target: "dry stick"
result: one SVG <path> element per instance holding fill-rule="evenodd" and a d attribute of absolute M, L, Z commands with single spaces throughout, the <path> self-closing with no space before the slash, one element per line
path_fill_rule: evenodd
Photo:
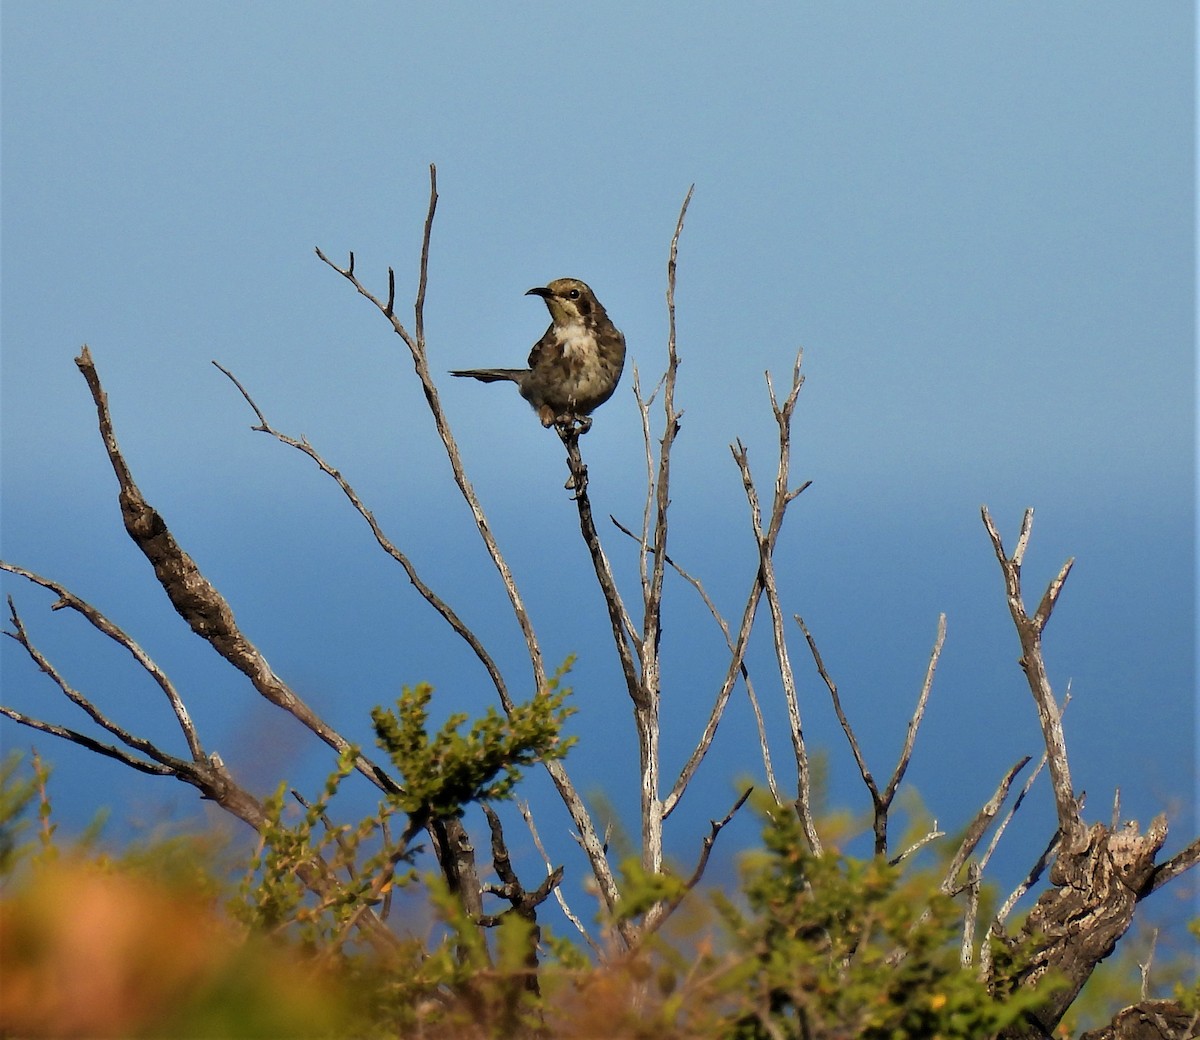
<path fill-rule="evenodd" d="M 1139 892 L 1139 898 L 1144 898 L 1200 862 L 1200 838 L 1197 838 L 1177 854 L 1154 868 L 1147 882 Z"/>
<path fill-rule="evenodd" d="M 548 899 L 552 891 L 556 891 L 561 883 L 565 868 L 561 866 L 549 872 L 537 889 L 531 893 L 522 886 L 511 865 L 511 857 L 504 837 L 502 824 L 494 809 L 488 803 L 484 802 L 480 805 L 488 821 L 493 857 L 493 866 L 501 883 L 486 885 L 487 891 L 508 901 L 514 911 L 531 922 L 535 921 L 535 908 Z M 503 915 L 485 915 L 480 922 L 492 928 L 499 924 Z"/>
<path fill-rule="evenodd" d="M 654 502 L 654 463 L 649 412 L 650 407 L 666 379 L 666 372 L 660 379 L 655 388 L 648 398 L 644 398 L 641 391 L 640 374 L 635 363 L 633 369 L 633 390 L 641 421 L 645 464 L 646 495 L 643 507 L 641 536 L 640 540 L 625 528 L 626 533 L 640 542 L 642 551 L 639 557 L 639 572 L 643 593 L 643 599 L 648 600 L 650 592 L 650 584 L 648 564 L 650 521 Z"/>
<path fill-rule="evenodd" d="M 664 802 L 664 816 L 670 816 L 711 746 L 737 677 L 741 673 L 744 657 L 760 600 L 765 590 L 761 565 L 756 571 L 746 602 L 724 681 L 716 697 L 703 733 Z M 787 506 L 811 484 L 807 480 L 794 490 L 787 491 L 787 476 L 790 459 L 790 421 L 803 379 L 799 373 L 803 352 L 799 351 L 793 368 L 792 389 L 783 409 L 775 412 L 779 430 L 779 466 L 771 518 L 765 537 L 765 545 L 758 546 L 760 555 L 773 553 Z"/>
<path fill-rule="evenodd" d="M 995 817 L 1006 798 L 1015 777 L 1031 760 L 1031 756 L 1025 756 L 1008 770 L 990 799 L 979 811 L 967 828 L 964 837 L 951 862 L 940 885 L 940 891 L 951 896 L 961 890 L 957 885 L 958 874 L 981 840 L 991 822 Z"/>
<path fill-rule="evenodd" d="M 760 574 L 772 621 L 773 639 L 788 713 L 790 734 L 797 766 L 797 790 L 796 809 L 813 855 L 822 855 L 823 849 L 812 812 L 811 773 L 803 735 L 801 717 L 794 675 L 786 643 L 783 614 L 775 577 L 772 554 L 767 551 L 767 541 L 763 530 L 760 504 L 749 466 L 747 448 L 739 441 L 731 449 L 740 471 L 751 514 L 751 526 L 759 546 Z M 781 462 L 780 477 L 777 481 L 775 502 L 782 502 L 781 481 L 786 481 L 786 471 Z M 772 403 L 778 416 L 780 412 L 772 390 Z M 786 494 L 786 483 L 782 483 L 783 494 Z"/>
<path fill-rule="evenodd" d="M 907 725 L 906 736 L 897 764 L 884 791 L 880 792 L 863 756 L 855 734 L 842 707 L 838 691 L 824 664 L 814 639 L 800 615 L 793 615 L 805 637 L 819 674 L 829 690 L 836 714 L 850 744 L 853 755 L 872 799 L 873 813 L 874 850 L 876 855 L 884 855 L 887 851 L 887 831 L 890 808 L 912 756 L 917 732 L 925 711 L 937 665 L 944 645 L 946 633 L 946 616 L 943 612 L 939 617 L 937 633 L 916 707 Z M 892 862 L 897 862 L 910 852 L 906 852 Z"/>
<path fill-rule="evenodd" d="M 930 656 L 917 705 L 907 725 L 905 741 L 899 759 L 883 796 L 885 804 L 890 804 L 906 771 L 914 749 L 916 735 L 928 701 L 935 673 L 946 638 L 946 615 L 942 612 L 939 616 L 937 634 Z"/>
<path fill-rule="evenodd" d="M 411 335 L 394 314 L 394 272 L 389 268 L 389 297 L 386 304 L 368 290 L 354 273 L 354 259 L 351 253 L 348 268 L 338 267 L 318 247 L 315 252 L 319 259 L 345 278 L 358 292 L 379 309 L 408 348 L 456 482 L 469 508 L 491 559 L 501 577 L 516 619 L 525 639 L 536 689 L 546 688 L 546 675 L 543 657 L 530 619 L 507 562 L 502 555 L 474 489 L 466 475 L 459 450 L 440 402 L 439 396 L 430 374 L 424 337 L 423 312 L 428 274 L 428 260 L 432 226 L 437 203 L 436 166 L 430 165 L 430 196 L 423 234 L 418 293 L 415 305 L 415 326 L 419 336 Z M 606 906 L 612 911 L 619 899 L 619 891 L 601 841 L 584 804 L 560 761 L 543 762 L 578 831 L 581 844 L 588 858 Z"/>
<path fill-rule="evenodd" d="M 109 720 L 86 698 L 67 684 L 59 672 L 31 643 L 14 609 L 13 615 L 17 633 L 7 633 L 19 642 L 43 671 L 55 682 L 66 696 L 85 710 L 98 724 L 107 729 L 129 746 L 149 756 L 152 761 L 141 759 L 120 748 L 106 744 L 72 729 L 29 716 L 6 707 L 0 707 L 0 714 L 28 727 L 75 743 L 90 751 L 113 759 L 138 771 L 152 775 L 171 776 L 196 788 L 203 795 L 262 834 L 269 821 L 263 804 L 235 781 L 218 754 L 214 753 L 190 761 L 166 754 L 150 742 L 129 733 Z M 37 581 L 61 593 L 60 603 L 71 606 L 127 648 L 137 645 L 92 606 L 58 585 Z M 319 896 L 330 898 L 330 886 L 334 882 L 322 860 L 316 856 L 313 861 L 297 865 L 297 873 L 308 888 Z M 361 920 L 364 935 L 379 951 L 386 952 L 396 948 L 398 941 L 369 907 Z M 156 664 L 147 657 L 146 665 L 151 674 L 166 679 Z M 8 565 L 3 569 L 35 579 L 30 572 Z"/>
<path fill-rule="evenodd" d="M 322 472 L 332 478 L 368 525 L 379 546 L 403 568 L 410 582 L 418 592 L 447 622 L 450 626 L 468 645 L 483 665 L 494 685 L 505 711 L 511 712 L 514 704 L 498 667 L 474 633 L 419 575 L 411 561 L 385 534 L 373 515 L 340 471 L 329 465 L 305 438 L 295 438 L 282 433 L 269 424 L 262 411 L 237 378 L 225 367 L 213 360 L 212 364 L 232 382 L 255 413 L 260 422 L 251 429 L 268 434 L 282 443 L 302 452 L 315 462 Z"/>
<path fill-rule="evenodd" d="M 0 569 L 15 574 L 55 593 L 59 597 L 50 610 L 68 608 L 80 614 L 94 627 L 126 649 L 157 684 L 166 696 L 183 733 L 193 760 L 202 760 L 205 756 L 193 723 L 173 683 L 139 644 L 95 607 L 70 592 L 65 586 L 15 565 L 0 561 Z M 11 597 L 8 599 L 13 622 L 20 625 Z"/>
<path fill-rule="evenodd" d="M 541 840 L 528 803 L 519 800 L 515 803 L 529 830 L 536 849 L 542 857 L 545 864 L 548 877 L 554 875 L 561 868 L 554 868 Z M 560 886 L 555 886 L 554 894 L 564 914 L 598 956 L 602 954 L 601 948 L 590 935 L 581 921 L 568 904 Z"/>
<path fill-rule="evenodd" d="M 981 887 L 981 868 L 976 864 L 970 864 L 966 886 L 968 894 L 968 903 L 965 915 L 963 934 L 960 947 L 960 965 L 964 968 L 969 968 L 973 960 L 974 939 L 977 921 Z"/>
<path fill-rule="evenodd" d="M 652 932 L 658 929 L 679 906 L 687 894 L 693 890 L 703 878 L 713 848 L 721 830 L 728 825 L 753 792 L 753 786 L 749 786 L 739 797 L 724 817 L 720 820 L 710 820 L 710 832 L 702 841 L 700 856 L 690 877 L 685 883 L 682 891 L 672 898 L 665 908 L 647 922 L 647 931 Z"/>
<path fill-rule="evenodd" d="M 1040 760 L 1034 770 L 1026 780 L 1007 813 L 995 830 L 987 848 L 980 860 L 979 864 L 981 872 L 985 869 L 996 849 L 1007 828 L 1023 804 L 1026 797 L 1042 771 L 1047 766 L 1048 756 L 1044 750 Z M 1063 701 L 1060 711 L 1064 713 L 1071 700 L 1070 688 L 1068 683 L 1068 689 Z"/>
<path fill-rule="evenodd" d="M 113 759 L 141 772 L 153 775 L 177 776 L 180 765 L 188 765 L 181 760 L 168 764 L 149 762 L 135 757 L 125 750 L 100 742 L 77 731 L 32 717 L 5 706 L 0 706 L 0 714 L 22 725 L 75 743 L 93 752 Z"/>
<path fill-rule="evenodd" d="M 271 702 L 289 713 L 340 754 L 351 745 L 314 713 L 272 669 L 258 648 L 242 633 L 226 600 L 199 570 L 192 558 L 178 545 L 162 517 L 143 497 L 122 455 L 115 436 L 107 399 L 89 350 L 85 344 L 75 362 L 87 382 L 96 406 L 100 432 L 120 487 L 119 500 L 127 533 L 152 565 L 159 582 L 176 610 L 196 634 L 209 643 L 223 658 L 248 677 L 255 689 Z M 356 755 L 355 767 L 383 791 L 397 791 L 396 782 L 362 754 Z"/>
<path fill-rule="evenodd" d="M 888 860 L 889 866 L 896 866 L 930 843 L 945 836 L 945 832 L 940 829 L 936 818 L 933 822 L 933 829 L 894 857 Z"/>
<path fill-rule="evenodd" d="M 776 804 L 783 804 L 776 780 L 769 749 L 763 715 L 748 669 L 743 661 L 740 666 L 740 672 L 756 722 L 768 787 Z M 718 609 L 700 580 L 682 568 L 670 555 L 666 553 L 665 560 L 681 578 L 693 587 L 722 631 L 728 649 L 733 652 L 735 648 L 728 623 Z M 610 514 L 609 518 L 616 528 L 637 541 L 637 536 Z"/>
<path fill-rule="evenodd" d="M 160 751 L 152 742 L 133 735 L 112 721 L 87 698 L 69 684 L 58 670 L 32 642 L 10 596 L 8 600 L 11 621 L 14 627 L 14 631 L 4 633 L 22 646 L 38 668 L 52 680 L 67 698 L 86 712 L 93 721 L 112 734 L 129 747 L 164 765 L 172 767 L 181 760 Z M 204 756 L 202 750 L 197 757 L 201 762 Z"/>
<path fill-rule="evenodd" d="M 1047 752 L 1059 826 L 1070 849 L 1083 834 L 1084 829 L 1072 786 L 1060 711 L 1046 672 L 1041 647 L 1042 633 L 1074 562 L 1073 558 L 1068 559 L 1058 574 L 1049 584 L 1032 619 L 1027 614 L 1023 603 L 1020 579 L 1021 566 L 1030 535 L 1033 517 L 1032 508 L 1025 511 L 1017 545 L 1011 557 L 1007 556 L 987 507 L 982 506 L 981 515 L 1003 573 L 1009 610 L 1017 631 L 1022 651 L 1020 661 L 1036 705 Z"/>
<path fill-rule="evenodd" d="M 1152 965 L 1159 932 L 1155 927 L 1151 932 L 1150 946 L 1144 963 L 1139 962 L 1139 967 L 1141 978 L 1140 997 L 1142 1001 L 1148 1000 L 1149 976 Z"/>
<path fill-rule="evenodd" d="M 661 602 L 667 540 L 671 449 L 678 433 L 681 414 L 674 407 L 674 393 L 678 368 L 675 303 L 678 245 L 694 189 L 691 185 L 681 206 L 669 251 L 666 296 L 668 315 L 668 363 L 663 384 L 663 433 L 660 443 L 657 479 L 654 483 L 655 517 L 649 586 L 644 599 L 643 633 L 640 647 L 643 702 L 634 704 L 642 753 L 643 868 L 652 874 L 662 870 L 664 811 L 660 787 L 660 731 L 661 665 L 659 654 L 662 628 Z M 647 917 L 647 923 L 652 923 L 662 909 L 659 903 Z"/>
<path fill-rule="evenodd" d="M 638 742 L 641 798 L 642 852 L 643 868 L 652 874 L 661 870 L 662 844 L 662 822 L 661 803 L 658 797 L 658 690 L 651 686 L 644 670 L 640 677 L 631 645 L 633 637 L 628 635 L 631 625 L 596 528 L 588 491 L 587 469 L 580 454 L 578 429 L 563 425 L 556 428 L 567 452 L 581 532 L 606 604 L 614 640 L 626 685 L 632 703 Z M 645 648 L 643 644 L 641 659 L 643 670 L 646 666 Z M 628 937 L 632 938 L 633 932 L 627 925 Z"/>
<path fill-rule="evenodd" d="M 645 700 L 642 683 L 634 659 L 635 648 L 631 644 L 636 640 L 631 619 L 620 595 L 610 563 L 605 553 L 596 528 L 588 491 L 587 469 L 579 448 L 579 429 L 561 424 L 555 428 L 565 447 L 583 539 L 588 550 L 605 602 L 613 635 L 628 693 L 636 707 Z"/>

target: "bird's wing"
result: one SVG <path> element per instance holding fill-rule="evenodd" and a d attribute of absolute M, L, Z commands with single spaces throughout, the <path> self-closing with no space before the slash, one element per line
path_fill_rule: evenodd
<path fill-rule="evenodd" d="M 552 325 L 532 348 L 528 360 L 529 368 L 534 369 L 561 358 L 563 350 L 562 344 L 554 334 L 554 329 Z"/>

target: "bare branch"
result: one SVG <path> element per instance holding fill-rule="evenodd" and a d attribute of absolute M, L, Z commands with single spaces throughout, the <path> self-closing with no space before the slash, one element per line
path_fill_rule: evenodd
<path fill-rule="evenodd" d="M 1141 981 L 1140 996 L 1143 1001 L 1149 998 L 1149 975 L 1153 962 L 1159 931 L 1156 927 L 1151 932 L 1150 946 L 1144 962 L 1139 962 Z"/>
<path fill-rule="evenodd" d="M 171 766 L 180 761 L 162 752 L 151 742 L 132 734 L 108 718 L 87 698 L 69 684 L 58 670 L 31 642 L 10 595 L 8 602 L 14 631 L 4 633 L 21 645 L 38 668 L 52 680 L 66 697 L 82 709 L 99 725 L 129 747 L 160 763 Z"/>
<path fill-rule="evenodd" d="M 509 901 L 511 909 L 530 922 L 536 921 L 536 908 L 550 896 L 560 885 L 564 871 L 562 866 L 550 871 L 535 892 L 528 892 L 521 884 L 511 865 L 511 859 L 504 836 L 502 824 L 494 809 L 486 802 L 480 803 L 488 823 L 493 857 L 493 866 L 501 883 L 486 886 L 488 891 Z M 502 915 L 481 915 L 479 923 L 487 928 L 499 925 Z"/>
<path fill-rule="evenodd" d="M 700 855 L 697 863 L 682 892 L 676 895 L 667 905 L 656 908 L 658 912 L 647 916 L 647 934 L 656 931 L 679 906 L 687 894 L 693 890 L 703 878 L 714 845 L 721 830 L 728 825 L 753 792 L 753 786 L 749 786 L 739 797 L 724 817 L 720 820 L 710 820 L 710 833 L 703 838 Z"/>
<path fill-rule="evenodd" d="M 424 336 L 423 310 L 427 280 L 429 246 L 437 200 L 436 167 L 430 166 L 430 198 L 424 228 L 418 292 L 415 308 L 417 336 L 412 336 L 392 311 L 392 307 L 367 289 L 354 273 L 353 254 L 348 268 L 340 268 L 317 247 L 317 257 L 342 276 L 383 314 L 410 352 L 415 372 L 421 383 L 425 398 L 447 456 L 455 482 L 468 506 L 487 551 L 500 576 L 525 641 L 536 690 L 545 689 L 547 681 L 544 659 L 534 629 L 510 568 L 502 554 L 473 486 L 467 477 L 459 449 L 450 427 L 429 369 Z M 552 760 L 544 764 L 577 829 L 606 905 L 611 911 L 619 899 L 619 892 L 600 839 L 583 802 L 560 761 Z"/>
<path fill-rule="evenodd" d="M 544 861 L 548 877 L 554 877 L 562 868 L 554 868 L 541 840 L 528 803 L 518 800 L 516 804 L 529 830 L 536 849 Z M 554 887 L 554 894 L 562 912 L 598 956 L 602 953 L 601 948 L 591 936 L 579 918 L 571 909 L 559 885 Z"/>
<path fill-rule="evenodd" d="M 755 718 L 768 787 L 776 804 L 783 804 L 773 769 L 763 716 L 749 671 L 743 660 L 740 666 L 740 673 Z M 665 561 L 681 578 L 695 589 L 722 632 L 728 649 L 733 653 L 735 648 L 728 624 L 700 580 L 685 570 L 668 554 L 664 554 Z M 637 542 L 637 536 L 612 515 L 608 518 L 618 529 Z M 645 547 L 643 542 L 643 559 Z"/>
<path fill-rule="evenodd" d="M 837 687 L 827 670 L 814 639 L 802 617 L 794 614 L 794 619 L 801 629 L 809 646 L 817 671 L 829 690 L 836 714 L 850 745 L 852 753 L 863 780 L 869 791 L 874 805 L 877 809 L 881 800 L 877 785 L 862 753 L 856 736 L 843 709 Z M 876 847 L 878 853 L 886 850 Z"/>
<path fill-rule="evenodd" d="M 756 571 L 746 602 L 726 674 L 715 700 L 701 737 L 664 802 L 664 815 L 670 815 L 711 746 L 737 677 L 741 673 L 745 653 L 759 604 L 765 589 L 761 565 Z M 760 559 L 764 551 L 769 555 L 773 553 L 787 505 L 809 486 L 811 482 L 805 482 L 794 490 L 787 490 L 790 461 L 790 422 L 803 381 L 800 371 L 802 351 L 797 354 L 792 374 L 792 388 L 783 406 L 779 407 L 772 394 L 773 407 L 779 420 L 779 463 L 776 481 L 776 495 L 770 522 L 765 533 L 765 544 L 759 544 Z"/>
<path fill-rule="evenodd" d="M 822 855 L 823 848 L 814 820 L 811 802 L 811 774 L 804 740 L 796 685 L 785 638 L 783 614 L 776 582 L 771 548 L 762 527 L 760 505 L 749 466 L 747 449 L 739 442 L 731 449 L 741 474 L 751 514 L 752 529 L 759 546 L 759 573 L 770 611 L 775 650 L 788 712 L 790 733 L 796 760 L 798 788 L 796 807 L 807 840 L 814 855 Z M 771 393 L 772 403 L 780 423 L 781 453 L 770 527 L 776 527 L 781 522 L 787 499 L 787 424 L 799 387 L 798 382 L 783 409 L 777 407 L 773 389 Z"/>
<path fill-rule="evenodd" d="M 968 868 L 968 878 L 965 886 L 968 894 L 960 952 L 960 963 L 963 968 L 969 968 L 973 960 L 974 941 L 977 924 L 981 885 L 981 872 L 978 864 L 971 864 Z"/>
<path fill-rule="evenodd" d="M 157 762 L 149 762 L 136 757 L 121 749 L 98 741 L 74 730 L 31 717 L 7 707 L 0 706 L 0 713 L 12 720 L 33 729 L 76 743 L 90 751 L 116 760 L 138 771 L 154 775 L 177 775 L 175 766 Z"/>
<path fill-rule="evenodd" d="M 1146 885 L 1139 893 L 1139 899 L 1144 898 L 1193 867 L 1200 861 L 1200 838 L 1198 838 L 1177 854 L 1154 868 Z"/>
<path fill-rule="evenodd" d="M 272 669 L 258 648 L 240 631 L 229 604 L 199 570 L 192 558 L 178 545 L 160 514 L 147 502 L 137 486 L 117 444 L 107 400 L 89 350 L 85 344 L 75 362 L 87 382 L 97 409 L 100 432 L 120 487 L 119 500 L 126 531 L 151 564 L 157 578 L 177 612 L 197 635 L 206 640 L 223 658 L 248 677 L 258 693 L 293 716 L 339 753 L 349 747 L 348 742 L 316 715 Z M 356 760 L 356 769 L 383 790 L 397 791 L 397 785 L 382 769 L 360 754 Z"/>
<path fill-rule="evenodd" d="M 905 773 L 913 751 L 917 732 L 924 713 L 931 689 L 937 665 L 944 645 L 946 634 L 946 616 L 943 612 L 939 617 L 937 633 L 916 708 L 907 725 L 905 741 L 899 760 L 883 796 L 886 803 L 890 803 Z"/>
<path fill-rule="evenodd" d="M 931 831 L 926 834 L 896 856 L 888 860 L 889 865 L 895 866 L 913 855 L 923 847 L 945 836 L 945 832 L 941 831 L 938 827 L 937 821 L 935 820 Z"/>
<path fill-rule="evenodd" d="M 203 759 L 204 755 L 195 727 L 173 683 L 139 644 L 95 607 L 80 598 L 59 583 L 12 564 L 0 560 L 0 569 L 24 578 L 55 593 L 59 599 L 50 609 L 55 610 L 68 608 L 80 614 L 94 627 L 127 650 L 163 691 L 181 728 L 193 759 Z M 10 596 L 9 603 L 14 622 L 17 622 L 15 607 Z"/>
<path fill-rule="evenodd" d="M 630 645 L 634 639 L 633 626 L 618 589 L 611 567 L 600 540 L 595 524 L 587 488 L 587 470 L 579 448 L 579 429 L 560 424 L 556 429 L 567 451 L 568 463 L 571 472 L 581 531 L 608 610 L 613 636 L 629 695 L 637 707 L 645 702 L 645 692 L 634 661 L 635 648 Z"/>
<path fill-rule="evenodd" d="M 1016 628 L 1022 651 L 1020 662 L 1036 705 L 1041 726 L 1055 798 L 1059 826 L 1069 847 L 1081 836 L 1083 827 L 1072 785 L 1060 710 L 1047 675 L 1041 645 L 1042 632 L 1069 572 L 1073 561 L 1069 559 L 1047 589 L 1033 619 L 1026 614 L 1022 596 L 1020 576 L 1021 561 L 1028 544 L 1032 526 L 1033 510 L 1026 510 L 1016 549 L 1011 557 L 1006 556 L 1002 542 L 986 506 L 980 513 L 1003 574 L 1010 613 Z"/>
<path fill-rule="evenodd" d="M 1056 831 L 1026 876 L 1010 894 L 998 910 L 995 919 L 996 925 L 1003 925 L 1012 910 L 1019 901 L 1039 880 L 1061 845 L 1062 834 Z"/>
<path fill-rule="evenodd" d="M 294 438 L 275 429 L 266 419 L 262 411 L 236 377 L 218 362 L 212 361 L 213 365 L 231 380 L 258 417 L 259 423 L 252 429 L 268 434 L 280 442 L 301 452 L 314 461 L 321 471 L 334 480 L 358 513 L 366 522 L 380 547 L 403 568 L 410 582 L 421 596 L 444 618 L 456 634 L 465 641 L 485 668 L 506 711 L 511 712 L 514 704 L 500 670 L 473 631 L 461 620 L 457 614 L 420 576 L 408 556 L 386 536 L 376 519 L 341 472 L 332 466 L 303 438 Z"/>
<path fill-rule="evenodd" d="M 953 858 L 940 886 L 941 891 L 949 895 L 958 891 L 957 882 L 958 874 L 975 849 L 1006 798 L 1014 777 L 1030 762 L 1030 756 L 1024 756 L 1005 774 L 993 795 L 979 811 L 968 827 L 961 843 Z"/>

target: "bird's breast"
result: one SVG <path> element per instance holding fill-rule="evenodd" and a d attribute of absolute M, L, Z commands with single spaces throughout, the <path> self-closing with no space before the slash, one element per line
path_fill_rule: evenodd
<path fill-rule="evenodd" d="M 556 338 L 561 347 L 563 358 L 569 361 L 584 361 L 595 357 L 599 350 L 596 338 L 592 332 L 586 328 L 577 326 L 569 326 L 556 329 Z"/>

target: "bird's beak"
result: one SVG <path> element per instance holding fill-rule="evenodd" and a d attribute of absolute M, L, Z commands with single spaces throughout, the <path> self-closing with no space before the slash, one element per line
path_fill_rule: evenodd
<path fill-rule="evenodd" d="M 550 298 L 554 295 L 553 291 L 545 287 L 535 287 L 527 291 L 526 295 L 536 295 L 546 299 Z"/>

